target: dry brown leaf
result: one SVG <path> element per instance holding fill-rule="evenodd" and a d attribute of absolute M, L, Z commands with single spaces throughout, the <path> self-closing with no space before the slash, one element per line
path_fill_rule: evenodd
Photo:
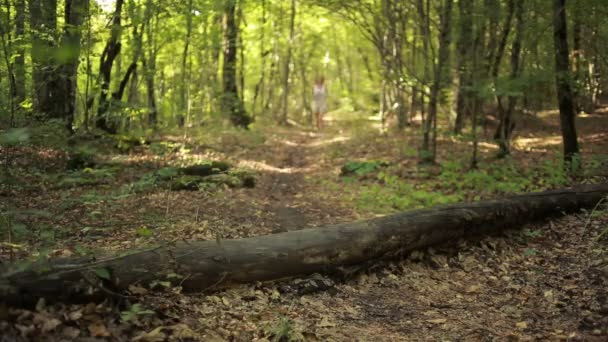
<path fill-rule="evenodd" d="M 481 289 L 481 286 L 477 285 L 471 285 L 464 291 L 467 293 L 479 293 Z"/>
<path fill-rule="evenodd" d="M 447 319 L 443 319 L 443 318 L 441 319 L 435 319 L 427 320 L 427 322 L 435 324 L 442 324 L 447 322 Z"/>
<path fill-rule="evenodd" d="M 74 339 L 80 336 L 80 330 L 76 328 L 72 327 L 64 327 L 62 331 L 62 335 L 70 339 Z"/>
<path fill-rule="evenodd" d="M 173 332 L 171 336 L 171 337 L 179 340 L 186 339 L 195 339 L 196 335 L 188 325 L 181 323 L 169 327 Z"/>
<path fill-rule="evenodd" d="M 107 328 L 106 327 L 103 322 L 99 321 L 92 323 L 88 325 L 88 330 L 92 337 L 108 337 L 111 335 Z"/>
<path fill-rule="evenodd" d="M 132 341 L 150 342 L 154 342 L 163 341 L 166 339 L 167 335 L 162 331 L 164 327 L 161 326 L 154 329 L 149 332 L 144 332 L 132 339 Z"/>
<path fill-rule="evenodd" d="M 128 289 L 131 294 L 138 295 L 144 295 L 148 294 L 149 291 L 145 288 L 140 286 L 134 285 L 129 285 Z"/>
<path fill-rule="evenodd" d="M 516 327 L 519 329 L 524 329 L 528 328 L 528 325 L 526 321 L 516 322 Z"/>
<path fill-rule="evenodd" d="M 78 309 L 80 310 L 73 311 L 67 314 L 67 318 L 72 321 L 76 321 L 83 317 L 83 311 L 82 309 Z"/>
<path fill-rule="evenodd" d="M 41 327 L 41 332 L 43 333 L 47 333 L 52 331 L 60 325 L 63 323 L 58 319 L 54 318 L 50 318 L 45 320 Z"/>
<path fill-rule="evenodd" d="M 320 322 L 317 323 L 316 326 L 321 328 L 330 327 L 334 327 L 336 324 L 330 321 L 329 317 L 325 316 L 323 316 Z"/>

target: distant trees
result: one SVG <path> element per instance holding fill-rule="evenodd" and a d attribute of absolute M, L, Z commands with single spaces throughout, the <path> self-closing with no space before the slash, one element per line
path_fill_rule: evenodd
<path fill-rule="evenodd" d="M 123 130 L 191 126 L 222 119 L 238 127 L 248 127 L 254 118 L 284 123 L 289 119 L 303 123 L 309 119 L 311 82 L 315 75 L 325 74 L 330 89 L 329 108 L 380 114 L 383 125 L 394 114 L 397 130 L 413 123 L 420 126 L 420 161 L 429 163 L 437 160 L 436 140 L 443 130 L 470 140 L 475 147 L 479 136 L 494 138 L 499 158 L 509 155 L 520 117 L 555 107 L 555 98 L 559 99 L 567 160 L 577 153 L 575 117 L 570 111 L 593 111 L 600 103 L 602 91 L 608 89 L 606 50 L 608 42 L 607 2 L 588 0 L 555 3 L 541 0 L 351 0 L 258 0 L 190 0 L 184 1 L 118 0 L 102 6 L 95 1 L 77 0 L 5 0 L 1 6 L 3 47 L 0 71 L 1 104 L 8 103 L 28 117 L 64 120 L 68 128 L 94 126 L 111 134 Z M 570 33 L 572 52 L 566 45 Z"/>

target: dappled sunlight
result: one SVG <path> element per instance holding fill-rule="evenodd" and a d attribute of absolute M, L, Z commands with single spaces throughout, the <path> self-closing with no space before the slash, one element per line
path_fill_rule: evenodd
<path fill-rule="evenodd" d="M 525 138 L 523 137 L 515 138 L 513 142 L 513 146 L 520 149 L 527 150 L 538 149 L 542 147 L 559 146 L 562 142 L 562 138 L 558 135 L 551 135 L 553 136 L 539 137 L 529 137 Z"/>
<path fill-rule="evenodd" d="M 535 113 L 534 117 L 541 118 L 550 118 L 556 115 L 559 115 L 559 110 L 555 109 L 551 110 L 547 110 L 539 111 Z"/>
<path fill-rule="evenodd" d="M 259 171 L 274 173 L 287 174 L 302 173 L 310 170 L 310 168 L 287 167 L 283 168 L 267 164 L 268 163 L 252 160 L 240 160 L 237 165 L 240 167 L 248 168 Z"/>
<path fill-rule="evenodd" d="M 352 138 L 351 136 L 339 135 L 341 136 L 336 136 L 328 139 L 315 141 L 305 144 L 306 146 L 313 147 L 317 147 L 330 145 L 334 143 L 343 142 L 345 142 L 351 140 Z"/>
<path fill-rule="evenodd" d="M 596 134 L 592 134 L 581 137 L 583 138 L 581 139 L 587 142 L 592 142 L 596 143 L 603 142 L 608 142 L 608 133 L 598 133 Z"/>

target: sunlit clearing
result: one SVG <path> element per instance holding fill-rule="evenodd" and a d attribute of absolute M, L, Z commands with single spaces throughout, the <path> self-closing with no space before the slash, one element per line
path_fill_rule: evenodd
<path fill-rule="evenodd" d="M 111 11 L 114 8 L 115 0 L 97 0 L 97 2 L 102 9 L 107 12 Z"/>

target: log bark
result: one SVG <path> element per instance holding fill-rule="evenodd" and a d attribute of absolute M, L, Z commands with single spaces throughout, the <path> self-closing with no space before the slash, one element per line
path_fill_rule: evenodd
<path fill-rule="evenodd" d="M 15 303 L 31 303 L 41 297 L 54 300 L 71 301 L 89 299 L 104 292 L 92 284 L 101 280 L 100 274 L 109 275 L 103 282 L 105 288 L 118 292 L 127 290 L 130 285 L 147 286 L 158 281 L 170 281 L 183 287 L 184 292 L 199 292 L 233 284 L 277 279 L 320 272 L 328 273 L 341 267 L 358 264 L 373 259 L 395 257 L 409 251 L 476 235 L 492 233 L 529 222 L 586 208 L 592 208 L 608 194 L 608 184 L 579 186 L 575 188 L 519 195 L 503 199 L 453 205 L 405 212 L 364 221 L 235 240 L 204 241 L 169 244 L 104 259 L 80 258 L 60 259 L 16 270 L 0 270 L 0 302 Z"/>

